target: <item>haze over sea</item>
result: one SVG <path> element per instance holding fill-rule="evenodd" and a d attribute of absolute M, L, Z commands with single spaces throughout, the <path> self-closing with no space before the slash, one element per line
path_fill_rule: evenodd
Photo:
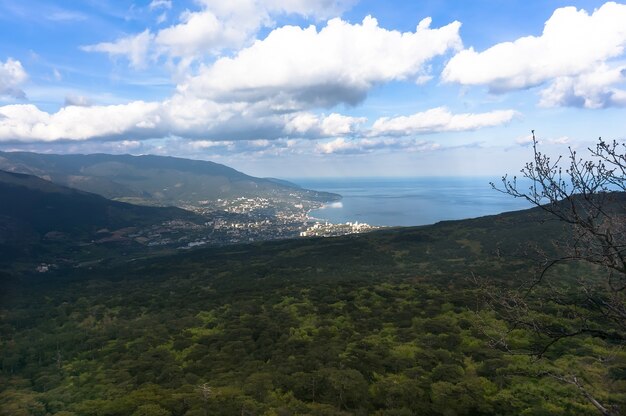
<path fill-rule="evenodd" d="M 343 196 L 340 202 L 330 203 L 320 209 L 311 211 L 310 217 L 336 223 L 353 222 L 357 221 L 379 226 L 408 226 L 432 224 L 444 220 L 452 220 L 470 218 L 529 208 L 529 204 L 521 199 L 516 199 L 496 191 L 489 184 L 490 180 L 498 183 L 498 178 L 488 177 L 419 177 L 417 178 L 350 178 L 290 179 L 295 183 L 306 188 L 337 193 Z"/>

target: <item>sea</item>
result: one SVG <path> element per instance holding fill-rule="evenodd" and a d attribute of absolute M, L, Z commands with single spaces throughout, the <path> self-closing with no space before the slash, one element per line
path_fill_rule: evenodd
<path fill-rule="evenodd" d="M 377 226 L 413 226 L 431 224 L 444 220 L 453 220 L 471 218 L 530 208 L 529 203 L 521 198 L 515 198 L 497 191 L 490 186 L 490 181 L 498 182 L 500 178 L 484 177 L 417 177 L 415 178 L 298 178 L 289 180 L 305 188 L 336 193 L 344 197 L 339 201 L 326 204 L 321 208 L 311 211 L 309 217 L 314 220 L 327 221 L 331 223 L 359 222 Z"/>

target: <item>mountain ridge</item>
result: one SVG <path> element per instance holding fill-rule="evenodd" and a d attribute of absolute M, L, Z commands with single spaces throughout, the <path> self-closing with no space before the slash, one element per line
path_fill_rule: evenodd
<path fill-rule="evenodd" d="M 257 178 L 215 162 L 154 155 L 114 155 L 101 153 L 91 154 L 43 154 L 28 152 L 0 152 L 0 169 L 7 171 L 35 175 L 59 184 L 98 194 L 111 199 L 132 199 L 135 203 L 181 206 L 226 198 L 245 197 L 271 197 L 277 199 L 289 199 L 294 193 L 307 200 L 322 202 L 339 199 L 339 195 L 330 193 L 307 190 L 287 181 L 271 178 Z"/>

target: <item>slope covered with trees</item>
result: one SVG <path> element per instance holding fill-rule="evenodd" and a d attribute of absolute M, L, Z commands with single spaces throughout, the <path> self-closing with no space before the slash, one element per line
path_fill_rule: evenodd
<path fill-rule="evenodd" d="M 8 171 L 28 174 L 38 176 L 62 185 L 101 195 L 107 198 L 147 204 L 182 206 L 188 204 L 196 205 L 203 201 L 214 201 L 220 198 L 255 197 L 270 197 L 276 201 L 290 201 L 295 194 L 302 199 L 321 202 L 339 199 L 337 194 L 307 190 L 285 181 L 252 177 L 227 166 L 213 162 L 151 155 L 137 156 L 126 155 L 92 154 L 87 155 L 77 154 L 60 155 L 23 152 L 0 152 L 0 169 Z"/>
<path fill-rule="evenodd" d="M 115 230 L 127 227 L 137 228 L 160 224 L 169 220 L 182 220 L 203 223 L 205 219 L 193 213 L 174 207 L 151 207 L 135 205 L 109 200 L 101 196 L 58 185 L 35 176 L 8 172 L 0 171 L 0 239 L 0 270 L 14 264 L 18 258 L 28 258 L 33 261 L 50 250 L 65 251 L 64 255 L 69 255 L 69 251 L 76 246 L 90 242 L 95 239 L 101 238 L 106 234 L 95 235 L 102 229 Z"/>
<path fill-rule="evenodd" d="M 534 355 L 509 353 L 545 344 L 546 337 L 525 328 L 515 329 L 485 302 L 473 278 L 483 276 L 503 287 L 514 287 L 531 273 L 537 264 L 529 245 L 556 256 L 560 248 L 549 241 L 567 236 L 567 229 L 539 209 L 483 218 L 331 239 L 315 239 L 207 249 L 147 262 L 134 262 L 122 268 L 47 275 L 45 279 L 27 275 L 3 288 L 1 340 L 2 362 L 0 407 L 6 415 L 206 415 L 210 414 L 283 415 L 442 415 L 597 414 L 597 410 L 575 387 L 558 379 L 566 371 L 580 369 L 586 391 L 614 409 L 626 407 L 626 355 L 615 342 L 588 334 L 559 341 L 538 360 Z M 564 293 L 575 286 L 579 275 L 594 272 L 593 266 L 555 265 Z M 542 322 L 561 325 L 577 318 L 559 314 L 559 302 L 537 298 L 531 302 L 542 302 Z M 507 332 L 507 350 L 491 342 Z M 591 317 L 595 325 L 603 326 L 602 317 Z"/>

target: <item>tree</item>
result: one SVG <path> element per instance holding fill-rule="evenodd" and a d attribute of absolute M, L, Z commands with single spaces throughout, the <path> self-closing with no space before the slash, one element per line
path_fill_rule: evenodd
<path fill-rule="evenodd" d="M 600 338 L 619 349 L 623 349 L 626 339 L 626 193 L 626 144 L 599 140 L 595 148 L 588 148 L 589 154 L 584 158 L 571 148 L 565 157 L 552 158 L 538 150 L 538 143 L 533 130 L 533 160 L 527 163 L 521 171 L 522 178 L 503 176 L 500 185 L 491 184 L 494 189 L 516 198 L 523 198 L 546 214 L 542 221 L 556 220 L 565 225 L 566 232 L 547 249 L 545 244 L 534 251 L 542 257 L 540 270 L 520 287 L 499 292 L 492 287 L 484 291 L 489 304 L 511 323 L 506 334 L 495 341 L 496 345 L 512 350 L 506 336 L 521 329 L 529 330 L 537 337 L 527 352 L 539 358 L 556 350 L 558 342 L 580 336 L 588 336 Z M 573 386 L 604 415 L 615 414 L 617 410 L 601 403 L 585 385 L 585 378 L 573 373 L 552 373 L 546 370 L 545 374 Z"/>

